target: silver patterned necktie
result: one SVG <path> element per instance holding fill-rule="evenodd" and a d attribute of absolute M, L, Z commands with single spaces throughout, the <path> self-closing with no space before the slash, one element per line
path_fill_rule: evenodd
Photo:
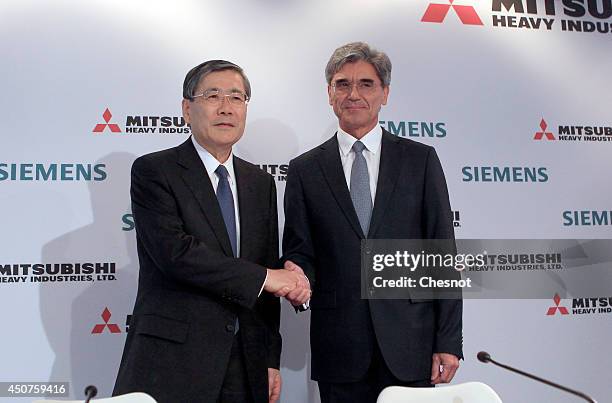
<path fill-rule="evenodd" d="M 363 152 L 365 145 L 360 141 L 356 141 L 351 149 L 354 151 L 355 157 L 352 166 L 350 180 L 350 195 L 361 227 L 366 238 L 369 228 L 373 205 L 371 196 L 369 175 L 366 161 Z"/>

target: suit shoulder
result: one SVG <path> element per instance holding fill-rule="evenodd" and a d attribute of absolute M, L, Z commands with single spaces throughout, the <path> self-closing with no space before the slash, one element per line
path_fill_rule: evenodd
<path fill-rule="evenodd" d="M 318 147 L 317 147 L 305 152 L 298 156 L 294 158 L 290 161 L 290 164 L 296 166 L 300 166 L 307 165 L 312 162 L 316 161 L 317 157 L 319 153 Z"/>
<path fill-rule="evenodd" d="M 294 166 L 307 166 L 313 163 L 319 159 L 324 150 L 329 147 L 337 147 L 337 143 L 335 140 L 335 134 L 332 138 L 317 146 L 301 154 L 290 161 L 290 164 Z"/>
<path fill-rule="evenodd" d="M 409 139 L 398 137 L 397 136 L 398 144 L 405 149 L 414 152 L 422 153 L 427 154 L 436 150 L 433 146 Z"/>
<path fill-rule="evenodd" d="M 177 147 L 173 147 L 171 148 L 157 151 L 153 152 L 137 157 L 134 161 L 132 165 L 132 170 L 137 169 L 152 169 L 163 165 L 167 162 L 177 159 Z"/>
<path fill-rule="evenodd" d="M 145 154 L 136 158 L 135 163 L 138 161 L 147 162 L 158 162 L 169 159 L 176 159 L 176 157 L 178 146 L 174 147 L 157 151 Z"/>
<path fill-rule="evenodd" d="M 252 163 L 236 156 L 234 156 L 234 164 L 240 165 L 240 168 L 244 170 L 249 172 L 249 174 L 256 178 L 260 180 L 265 180 L 269 181 L 274 179 L 272 175 L 267 172 L 259 167 L 259 166 Z"/>

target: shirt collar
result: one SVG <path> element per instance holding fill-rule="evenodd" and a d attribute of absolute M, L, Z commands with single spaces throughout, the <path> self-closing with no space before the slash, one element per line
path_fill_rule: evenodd
<path fill-rule="evenodd" d="M 224 165 L 228 171 L 230 180 L 234 180 L 235 176 L 234 172 L 233 157 L 233 151 L 230 151 L 230 154 L 227 160 L 222 164 L 214 157 L 213 158 L 212 154 L 198 143 L 192 135 L 191 139 L 198 154 L 204 165 L 206 170 L 209 177 L 216 176 L 215 171 L 219 165 Z"/>
<path fill-rule="evenodd" d="M 360 139 L 360 140 L 365 146 L 367 150 L 375 154 L 379 151 L 382 139 L 382 127 L 377 125 L 369 132 Z M 351 150 L 354 144 L 358 139 L 347 133 L 338 126 L 337 137 L 340 151 L 343 156 L 347 156 Z"/>

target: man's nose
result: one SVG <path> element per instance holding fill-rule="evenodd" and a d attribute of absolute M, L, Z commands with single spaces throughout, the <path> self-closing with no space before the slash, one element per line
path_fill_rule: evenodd
<path fill-rule="evenodd" d="M 227 98 L 227 95 L 223 95 L 220 101 L 218 108 L 218 113 L 221 114 L 232 114 L 233 112 L 232 106 Z"/>
<path fill-rule="evenodd" d="M 355 83 L 351 85 L 351 88 L 349 94 L 349 99 L 360 99 L 361 97 L 361 96 L 358 90 L 358 85 L 359 84 Z"/>

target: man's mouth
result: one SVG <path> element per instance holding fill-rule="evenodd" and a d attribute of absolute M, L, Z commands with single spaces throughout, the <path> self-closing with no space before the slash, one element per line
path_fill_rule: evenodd
<path fill-rule="evenodd" d="M 357 104 L 346 104 L 345 106 L 344 104 L 344 109 L 351 110 L 367 109 L 365 105 Z"/>
<path fill-rule="evenodd" d="M 222 128 L 231 128 L 235 126 L 234 124 L 227 122 L 218 122 L 220 123 L 215 123 L 214 126 Z"/>

